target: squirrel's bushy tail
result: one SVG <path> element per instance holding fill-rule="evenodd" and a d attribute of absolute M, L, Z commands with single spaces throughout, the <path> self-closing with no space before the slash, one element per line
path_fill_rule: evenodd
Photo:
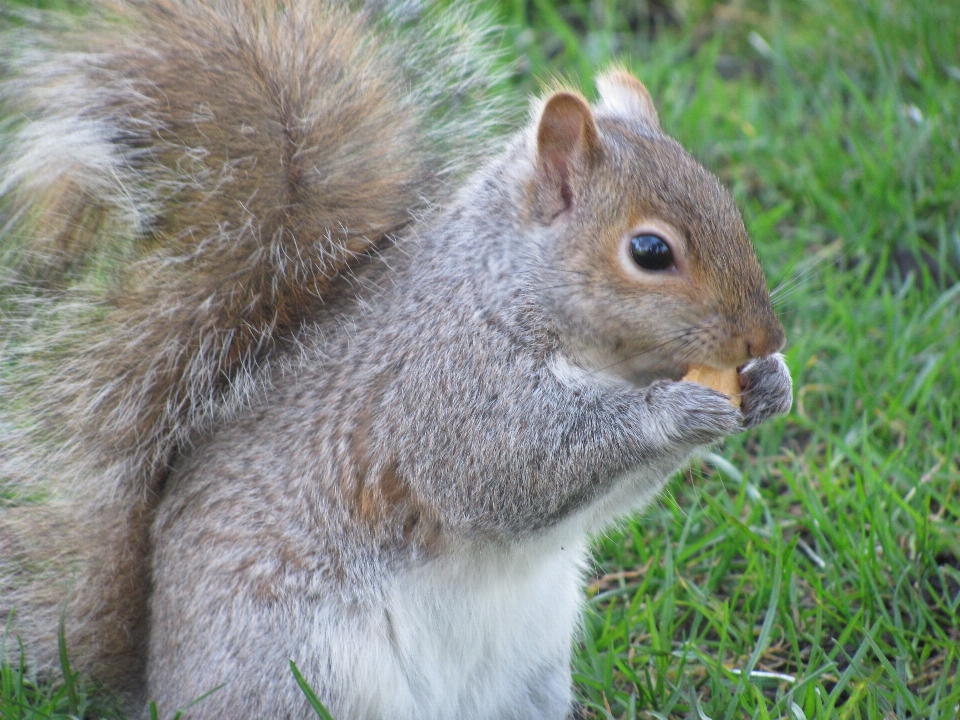
<path fill-rule="evenodd" d="M 330 278 L 350 267 L 353 258 L 393 235 L 444 197 L 454 178 L 481 153 L 491 118 L 489 33 L 460 7 L 443 10 L 412 2 L 353 5 L 335 0 L 157 0 L 98 3 L 79 21 L 62 14 L 4 37 L 0 174 L 0 479 L 17 499 L 0 511 L 0 612 L 14 611 L 13 631 L 22 635 L 39 667 L 55 664 L 57 624 L 65 598 L 67 640 L 76 665 L 119 688 L 134 689 L 139 673 L 148 578 L 145 559 L 151 510 L 176 450 L 212 421 L 256 395 L 273 347 L 290 339 L 322 299 Z"/>

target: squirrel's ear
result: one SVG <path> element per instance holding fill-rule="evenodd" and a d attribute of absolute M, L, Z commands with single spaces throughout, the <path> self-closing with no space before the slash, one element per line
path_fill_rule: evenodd
<path fill-rule="evenodd" d="M 641 82 L 630 74 L 622 70 L 611 70 L 598 77 L 596 83 L 601 98 L 600 109 L 616 116 L 637 120 L 657 130 L 660 128 L 657 112 L 649 92 Z"/>
<path fill-rule="evenodd" d="M 537 169 L 538 201 L 544 217 L 550 220 L 571 207 L 574 202 L 578 179 L 592 168 L 598 145 L 598 132 L 588 102 L 578 95 L 564 90 L 550 96 L 545 103 L 539 117 L 537 133 Z"/>

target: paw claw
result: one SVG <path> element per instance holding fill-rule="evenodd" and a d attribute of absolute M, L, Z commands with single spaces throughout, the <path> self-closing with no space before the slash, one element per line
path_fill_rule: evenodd
<path fill-rule="evenodd" d="M 753 427 L 775 416 L 786 414 L 792 406 L 792 380 L 787 366 L 782 355 L 778 353 L 752 361 L 744 367 L 740 374 L 740 380 L 742 388 L 742 403 L 745 428 Z"/>

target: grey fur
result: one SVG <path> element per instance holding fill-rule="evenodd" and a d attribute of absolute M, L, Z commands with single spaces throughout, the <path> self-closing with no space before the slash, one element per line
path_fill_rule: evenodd
<path fill-rule="evenodd" d="M 142 684 L 148 566 L 147 530 L 170 466 L 191 442 L 267 394 L 277 346 L 294 345 L 302 324 L 321 308 L 328 283 L 367 250 L 432 212 L 487 150 L 490 131 L 503 117 L 487 92 L 494 81 L 489 23 L 466 7 L 383 3 L 385 15 L 337 1 L 100 0 L 80 20 L 62 12 L 36 18 L 29 28 L 5 32 L 0 40 L 4 144 L 0 151 L 0 368 L 0 478 L 22 495 L 48 501 L 5 509 L 0 516 L 0 609 L 18 608 L 13 630 L 24 637 L 33 664 L 43 670 L 58 667 L 56 627 L 68 592 L 67 637 L 75 667 L 133 695 Z"/>
<path fill-rule="evenodd" d="M 570 707 L 570 652 L 587 537 L 648 500 L 694 451 L 790 408 L 789 374 L 780 356 L 753 360 L 742 372 L 744 414 L 711 388 L 677 381 L 692 363 L 736 366 L 779 349 L 784 337 L 736 206 L 717 181 L 657 128 L 649 95 L 635 79 L 611 74 L 595 116 L 579 96 L 562 90 L 452 197 L 456 162 L 441 159 L 462 126 L 470 141 L 476 119 L 460 118 L 421 66 L 393 69 L 391 63 L 446 62 L 446 83 L 468 95 L 485 83 L 457 70 L 457 21 L 441 21 L 414 62 L 395 28 L 325 3 L 279 3 L 270 11 L 236 0 L 119 5 L 139 33 L 94 55 L 50 56 L 18 79 L 34 118 L 20 130 L 23 146 L 6 157 L 4 236 L 12 270 L 5 292 L 18 320 L 5 342 L 16 400 L 4 408 L 0 474 L 45 498 L 0 515 L 0 613 L 17 607 L 16 626 L 39 670 L 55 667 L 56 622 L 66 601 L 68 642 L 80 668 L 109 684 L 147 718 L 146 699 L 156 700 L 163 716 L 225 682 L 186 718 L 311 717 L 311 712 L 285 667 L 293 657 L 338 718 L 563 718 Z M 622 242 L 648 223 L 677 234 L 678 269 L 650 276 L 623 262 Z M 55 127 L 98 140 L 62 174 L 44 144 Z M 277 106 L 225 96 L 200 101 L 223 77 L 256 99 L 266 85 Z M 137 85 L 155 57 L 198 76 L 161 75 Z M 359 119 L 333 134 L 323 123 L 345 107 Z M 306 119 L 286 103 L 305 87 L 302 108 L 326 108 Z M 396 22 L 421 13 L 414 3 L 387 8 Z M 161 32 L 172 26 L 193 39 L 182 47 Z M 300 177 L 303 156 L 330 160 Z M 265 197 L 287 198 L 253 212 L 247 206 Z M 62 87 L 74 88 L 62 108 L 51 101 Z M 278 144 L 249 143 L 249 128 Z M 218 39 L 223 22 L 242 40 Z M 314 146 L 287 142 L 301 129 Z"/>
<path fill-rule="evenodd" d="M 556 262 L 523 239 L 523 220 L 503 166 L 517 161 L 510 153 L 476 178 L 458 203 L 408 243 L 386 250 L 343 282 L 323 320 L 303 331 L 303 353 L 275 384 L 276 391 L 259 410 L 205 440 L 173 474 L 155 525 L 153 628 L 163 628 L 151 640 L 149 694 L 170 709 L 226 679 L 242 677 L 208 699 L 204 717 L 232 716 L 256 708 L 255 715 L 297 698 L 290 685 L 259 674 L 265 646 L 285 647 L 310 673 L 341 717 L 380 717 L 350 690 L 349 673 L 338 665 L 333 642 L 305 642 L 302 629 L 311 617 L 351 617 L 347 636 L 366 639 L 380 612 L 393 576 L 407 567 L 441 562 L 464 543 L 496 549 L 534 541 L 571 516 L 617 493 L 648 496 L 699 446 L 711 444 L 743 428 L 743 417 L 724 395 L 697 384 L 659 380 L 641 388 L 599 372 L 560 379 L 550 366 L 563 347 L 563 329 L 542 294 Z M 745 368 L 745 406 L 755 420 L 790 406 L 783 396 L 782 360 L 757 361 Z M 513 706 L 497 706 L 489 697 L 489 717 L 521 717 Z M 763 385 L 761 373 L 770 371 L 778 382 Z M 555 670 L 563 674 L 569 660 L 563 656 Z M 211 529 L 212 513 L 222 519 Z M 559 717 L 553 712 L 526 717 Z"/>

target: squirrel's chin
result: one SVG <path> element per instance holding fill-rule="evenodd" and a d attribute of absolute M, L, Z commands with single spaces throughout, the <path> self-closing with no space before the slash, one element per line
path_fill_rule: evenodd
<path fill-rule="evenodd" d="M 671 366 L 646 369 L 631 373 L 624 378 L 632 385 L 638 387 L 645 387 L 659 380 L 669 380 L 676 381 L 681 379 L 686 372 L 686 366 Z"/>

